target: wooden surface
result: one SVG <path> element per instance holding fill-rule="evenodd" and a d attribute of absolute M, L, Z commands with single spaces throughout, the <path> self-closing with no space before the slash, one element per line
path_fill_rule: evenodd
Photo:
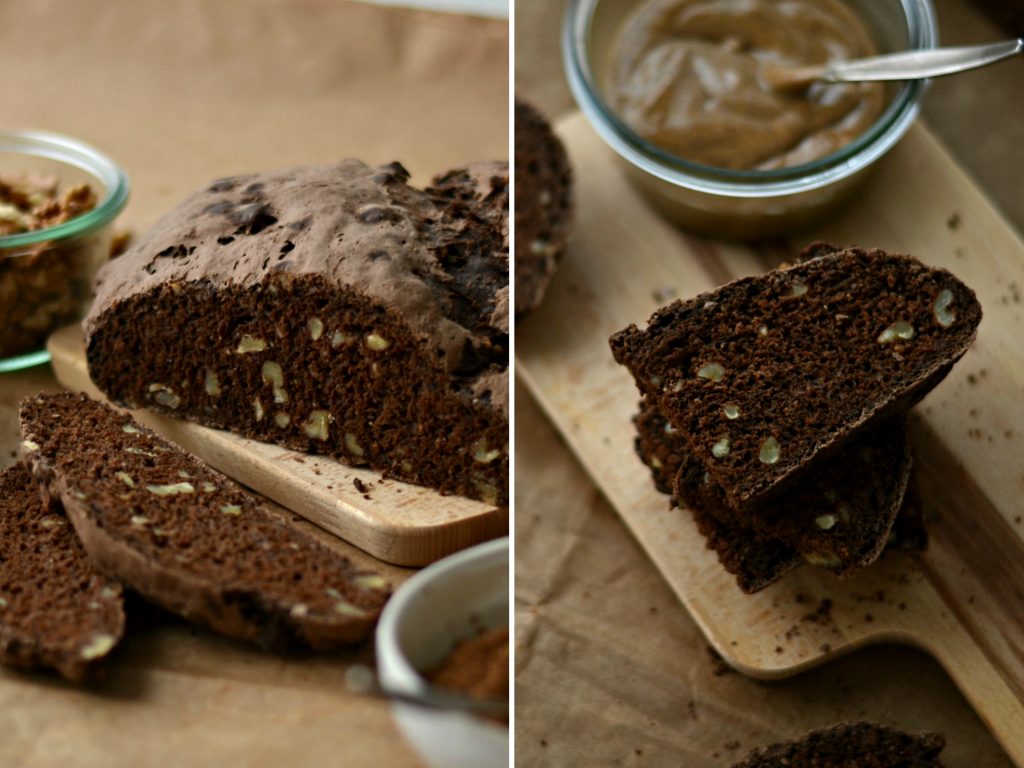
<path fill-rule="evenodd" d="M 935 545 L 920 562 L 905 555 L 886 555 L 878 566 L 843 583 L 806 567 L 756 596 L 743 596 L 703 544 L 688 516 L 668 508 L 633 451 L 630 420 L 637 398 L 630 376 L 611 360 L 606 337 L 629 322 L 641 322 L 670 296 L 690 296 L 737 276 L 761 271 L 796 251 L 796 244 L 751 249 L 705 242 L 679 233 L 652 213 L 626 184 L 612 156 L 579 115 L 559 125 L 578 174 L 578 234 L 542 308 L 518 329 L 517 370 L 721 656 L 746 673 L 767 678 L 789 675 L 869 643 L 894 640 L 916 643 L 938 657 L 1011 755 L 1024 762 L 1024 591 L 1024 543 L 1021 539 L 1024 427 L 1024 353 L 1018 341 L 1023 319 L 1018 286 L 1024 285 L 1024 247 L 923 127 L 917 126 L 872 179 L 872 191 L 815 236 L 915 253 L 929 263 L 952 269 L 977 291 L 986 313 L 976 345 L 940 388 L 923 403 L 912 434 Z M 809 605 L 780 597 L 793 592 L 805 595 L 812 608 L 825 598 L 833 601 L 829 621 L 805 621 Z M 878 593 L 885 596 L 866 612 L 863 605 Z"/>
<path fill-rule="evenodd" d="M 508 534 L 508 510 L 457 496 L 443 496 L 429 488 L 382 478 L 378 471 L 347 466 L 327 457 L 318 457 L 138 409 L 135 418 L 231 477 L 383 561 L 401 566 L 422 566 L 474 544 Z M 88 377 L 81 329 L 75 325 L 56 333 L 49 342 L 53 368 L 59 382 L 69 390 L 85 392 L 98 399 L 105 399 Z"/>
<path fill-rule="evenodd" d="M 713 658 L 703 633 L 605 498 L 523 387 L 517 401 L 516 442 L 521 447 L 517 460 L 518 483 L 516 498 L 516 757 L 521 766 L 617 766 L 636 768 L 729 768 L 746 750 L 837 722 L 863 719 L 889 724 L 910 732 L 941 731 L 948 737 L 942 763 L 949 768 L 1009 768 L 1012 764 L 940 665 L 930 655 L 902 644 L 874 645 L 789 678 L 766 683 L 728 670 Z M 792 591 L 780 590 L 776 599 L 812 613 L 817 606 Z M 860 622 L 881 603 L 871 595 L 854 618 Z"/>
<path fill-rule="evenodd" d="M 117 226 L 138 234 L 185 195 L 220 176 L 299 163 L 323 163 L 353 156 L 375 164 L 399 159 L 423 183 L 435 172 L 473 159 L 507 157 L 508 26 L 503 22 L 330 0 L 38 0 L 31 3 L 0 3 L 0 64 L 19 81 L 0 101 L 0 126 L 60 131 L 96 145 L 124 166 L 132 181 L 132 198 Z M 351 663 L 374 663 L 372 644 L 326 657 L 285 657 L 262 653 L 195 628 L 139 602 L 130 604 L 126 644 L 104 684 L 77 690 L 46 675 L 23 675 L 0 669 L 0 765 L 21 768 L 232 767 L 257 768 L 384 765 L 407 768 L 423 765 L 396 728 L 388 703 L 349 693 L 341 682 Z M 15 461 L 18 402 L 25 396 L 59 387 L 49 365 L 0 376 L 0 467 Z M 294 524 L 317 532 L 398 583 L 407 571 L 380 563 L 298 517 Z"/>

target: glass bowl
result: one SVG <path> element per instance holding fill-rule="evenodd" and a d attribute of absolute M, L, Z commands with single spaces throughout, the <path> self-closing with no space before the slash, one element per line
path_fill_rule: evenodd
<path fill-rule="evenodd" d="M 61 192 L 77 184 L 90 184 L 98 200 L 94 209 L 60 224 L 36 231 L 0 237 L 0 372 L 16 370 L 49 361 L 44 342 L 52 331 L 81 319 L 92 300 L 92 282 L 96 271 L 109 257 L 113 221 L 127 203 L 129 184 L 125 173 L 110 159 L 86 144 L 60 135 L 38 132 L 0 132 L 0 177 L 23 175 L 54 176 Z"/>
<path fill-rule="evenodd" d="M 571 0 L 563 28 L 563 58 L 569 85 L 580 108 L 600 137 L 618 154 L 635 186 L 662 212 L 685 229 L 729 239 L 744 240 L 776 236 L 806 228 L 838 208 L 864 180 L 875 162 L 895 145 L 915 120 L 927 82 L 910 81 L 891 88 L 886 109 L 870 128 L 845 147 L 812 162 L 776 170 L 735 171 L 698 164 L 670 154 L 645 141 L 615 115 L 601 95 L 617 37 L 628 14 L 644 0 Z M 937 44 L 936 22 L 930 0 L 846 0 L 846 4 L 865 22 L 881 53 L 901 50 L 934 48 Z"/>

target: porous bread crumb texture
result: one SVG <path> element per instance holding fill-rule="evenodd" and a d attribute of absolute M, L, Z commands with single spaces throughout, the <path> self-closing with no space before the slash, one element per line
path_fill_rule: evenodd
<path fill-rule="evenodd" d="M 449 171 L 434 178 L 427 192 L 438 203 L 448 207 L 453 218 L 472 217 L 487 223 L 501 234 L 503 252 L 507 259 L 509 244 L 509 163 L 502 161 L 482 161 Z"/>
<path fill-rule="evenodd" d="M 725 524 L 696 506 L 688 506 L 689 510 L 708 548 L 715 552 L 722 566 L 734 576 L 737 584 L 743 592 L 750 594 L 760 591 L 804 563 L 804 558 L 789 545 L 779 540 L 759 537 L 749 527 Z"/>
<path fill-rule="evenodd" d="M 840 561 L 829 570 L 845 576 L 873 561 L 884 547 L 895 549 L 923 549 L 927 543 L 919 500 L 910 483 L 905 494 L 902 487 L 908 482 L 909 465 L 877 469 L 874 483 L 863 483 L 862 453 L 846 448 L 823 468 L 823 474 L 812 477 L 760 511 L 765 515 L 744 519 L 725 507 L 720 493 L 705 481 L 702 468 L 688 454 L 684 440 L 652 403 L 644 400 L 634 421 L 637 429 L 636 451 L 650 469 L 656 486 L 663 493 L 679 493 L 708 544 L 745 592 L 757 592 L 806 561 L 802 553 L 834 555 Z M 906 453 L 905 427 L 897 421 L 857 442 L 887 441 L 898 455 Z M 827 532 L 816 525 L 816 519 L 830 510 L 838 519 Z M 888 519 L 893 503 L 898 510 L 894 522 Z"/>
<path fill-rule="evenodd" d="M 229 479 L 114 409 L 83 396 L 66 393 L 28 398 L 21 406 L 22 437 L 39 447 L 23 454 L 34 475 L 62 500 L 86 549 L 97 564 L 151 601 L 225 634 L 270 647 L 306 646 L 324 651 L 368 636 L 390 591 L 378 575 L 366 572 L 306 534 L 282 522 Z"/>
<path fill-rule="evenodd" d="M 692 504 L 680 510 L 680 515 L 687 511 L 691 514 L 708 548 L 715 552 L 721 564 L 736 580 L 739 587 L 746 593 L 754 593 L 763 589 L 803 563 L 803 558 L 790 546 L 779 541 L 759 538 L 748 526 L 724 523 Z M 673 485 L 683 466 L 693 462 L 686 452 L 685 442 L 657 410 L 648 403 L 641 403 L 640 411 L 634 419 L 637 432 L 635 447 L 639 456 L 650 469 L 656 488 L 666 494 L 674 494 Z M 672 505 L 677 506 L 677 498 L 672 495 Z"/>
<path fill-rule="evenodd" d="M 507 224 L 501 225 L 502 198 L 507 208 L 507 175 L 491 174 L 479 206 L 442 190 L 422 191 L 407 185 L 408 174 L 398 163 L 373 169 L 353 160 L 330 166 L 300 168 L 221 180 L 184 201 L 127 253 L 106 266 L 99 276 L 97 300 L 85 324 L 90 377 L 112 401 L 133 407 L 144 407 L 303 451 L 330 455 L 348 463 L 371 466 L 393 477 L 496 504 L 508 503 L 508 271 Z"/>
<path fill-rule="evenodd" d="M 723 523 L 746 524 L 756 536 L 787 542 L 799 552 L 842 576 L 848 575 L 876 560 L 885 545 L 902 502 L 911 468 L 905 416 L 899 415 L 854 437 L 802 479 L 762 505 L 742 514 L 730 509 L 720 487 L 703 480 L 704 468 L 696 461 L 687 461 L 676 477 L 675 491 L 689 505 L 697 506 Z"/>
<path fill-rule="evenodd" d="M 331 455 L 353 465 L 367 465 L 400 479 L 421 483 L 445 491 L 505 504 L 508 484 L 507 422 L 485 403 L 452 392 L 452 376 L 436 367 L 425 349 L 400 322 L 356 294 L 334 290 L 317 276 L 275 281 L 275 291 L 264 286 L 223 288 L 215 294 L 207 287 L 191 285 L 177 291 L 167 286 L 122 302 L 92 337 L 89 349 L 94 381 L 115 401 L 130 407 L 144 407 L 305 452 Z M 313 317 L 323 323 L 323 333 L 314 340 L 308 325 Z M 371 335 L 388 343 L 384 349 L 371 347 Z M 500 454 L 482 462 L 493 449 Z M 148 350 L 140 358 L 135 349 Z"/>
<path fill-rule="evenodd" d="M 673 494 L 674 479 L 682 464 L 688 460 L 685 443 L 675 429 L 650 401 L 642 399 L 632 420 L 637 433 L 633 443 L 637 454 L 650 470 L 655 486 L 659 492 L 669 495 Z M 673 496 L 671 500 L 673 506 L 677 505 L 677 500 Z"/>
<path fill-rule="evenodd" d="M 643 331 L 633 325 L 613 335 L 610 341 L 615 360 L 629 368 L 639 388 L 682 433 L 692 454 L 723 492 L 730 508 L 744 513 L 756 508 L 832 455 L 849 437 L 909 408 L 941 380 L 974 339 L 982 311 L 973 292 L 947 271 L 928 268 L 909 256 L 856 248 L 825 254 L 793 267 L 735 281 L 691 300 L 676 302 L 656 312 Z M 955 322 L 947 328 L 936 320 L 935 305 L 941 291 L 950 291 Z M 898 321 L 906 321 L 915 329 L 912 337 L 879 342 L 879 335 Z M 716 380 L 698 376 L 698 371 L 714 363 L 724 371 Z M 727 455 L 712 454 L 714 442 L 726 435 L 731 439 Z M 725 415 L 727 404 L 739 410 L 737 419 Z M 806 292 L 793 291 L 795 285 L 806 286 Z M 775 441 L 778 451 L 765 450 Z"/>
<path fill-rule="evenodd" d="M 122 590 L 119 583 L 97 572 L 89 561 L 59 503 L 42 499 L 39 486 L 20 463 L 0 473 L 0 662 L 23 669 L 52 668 L 71 681 L 79 682 L 98 673 L 109 654 L 123 636 L 125 621 Z"/>
<path fill-rule="evenodd" d="M 564 254 L 570 237 L 574 219 L 573 174 L 566 150 L 545 119 L 534 107 L 520 100 L 515 101 L 515 198 L 516 250 L 515 254 L 516 318 L 520 319 L 540 305 L 559 262 Z"/>
<path fill-rule="evenodd" d="M 839 724 L 810 732 L 799 739 L 754 750 L 732 768 L 777 768 L 781 766 L 827 766 L 831 768 L 941 768 L 939 754 L 945 746 L 945 738 L 939 733 L 908 734 L 887 726 L 864 722 Z"/>

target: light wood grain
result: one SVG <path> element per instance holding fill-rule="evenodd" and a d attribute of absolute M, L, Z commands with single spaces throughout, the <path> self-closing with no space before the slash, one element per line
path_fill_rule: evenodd
<path fill-rule="evenodd" d="M 330 458 L 306 454 L 142 410 L 132 412 L 136 419 L 199 457 L 217 469 L 385 562 L 406 566 L 421 566 L 477 543 L 505 535 L 508 529 L 508 510 L 457 496 L 443 496 L 428 488 L 384 478 L 377 471 L 344 465 Z M 81 330 L 75 325 L 54 333 L 48 344 L 56 377 L 66 388 L 105 399 L 88 377 Z"/>
<path fill-rule="evenodd" d="M 670 510 L 632 449 L 631 417 L 638 397 L 628 373 L 611 360 L 606 338 L 630 322 L 641 323 L 671 296 L 689 296 L 737 276 L 761 271 L 796 251 L 796 243 L 750 248 L 698 240 L 679 232 L 653 214 L 626 183 L 610 153 L 578 114 L 559 124 L 578 174 L 578 234 L 542 308 L 517 330 L 517 370 L 716 649 L 736 668 L 760 678 L 785 677 L 872 642 L 897 641 L 917 644 L 937 656 L 1010 754 L 1024 762 L 1024 556 L 1021 521 L 1024 484 L 1024 361 L 1022 307 L 1014 297 L 1024 284 L 1024 246 L 923 126 L 916 127 L 884 163 L 868 189 L 843 217 L 798 242 L 816 237 L 912 252 L 928 263 L 952 269 L 977 291 L 986 313 L 976 344 L 945 382 L 925 401 L 911 430 L 934 544 L 923 558 L 888 552 L 874 567 L 844 582 L 806 567 L 757 595 L 744 596 L 706 548 L 688 515 Z M 807 621 L 804 616 L 826 597 L 833 602 L 829 621 Z M 794 590 L 808 597 L 803 605 L 788 599 Z M 955 212 L 956 227 L 946 224 Z"/>

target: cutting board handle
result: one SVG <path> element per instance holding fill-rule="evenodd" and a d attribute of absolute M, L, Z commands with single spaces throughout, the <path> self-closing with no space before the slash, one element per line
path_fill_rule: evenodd
<path fill-rule="evenodd" d="M 1024 767 L 1024 703 L 1024 665 L 1018 662 L 1013 669 L 1007 669 L 996 659 L 988 654 L 962 624 L 953 619 L 951 611 L 942 613 L 947 619 L 942 627 L 935 626 L 928 637 L 914 635 L 913 642 L 938 660 L 1016 765 Z"/>

